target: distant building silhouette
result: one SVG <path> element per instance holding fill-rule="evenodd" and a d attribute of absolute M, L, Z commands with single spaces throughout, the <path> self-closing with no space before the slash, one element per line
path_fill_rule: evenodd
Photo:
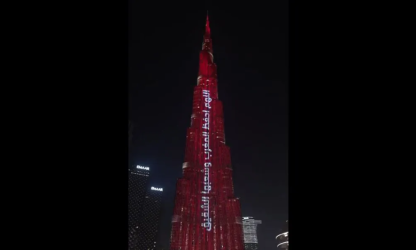
<path fill-rule="evenodd" d="M 244 249 L 247 250 L 258 250 L 257 225 L 261 224 L 261 220 L 256 220 L 252 218 L 254 217 L 243 217 L 242 220 L 243 224 L 244 240 Z"/>
<path fill-rule="evenodd" d="M 156 241 L 159 229 L 163 189 L 158 187 L 148 187 L 150 167 L 147 167 L 138 165 L 134 168 L 129 170 L 129 204 L 128 219 L 129 217 L 128 226 L 129 226 L 128 233 L 129 250 L 152 250 L 156 249 Z"/>
<path fill-rule="evenodd" d="M 147 191 L 144 202 L 142 211 L 140 217 L 140 224 L 138 228 L 138 242 L 139 250 L 155 250 L 157 246 L 157 240 L 159 231 L 160 223 L 161 210 L 163 189 L 156 187 L 151 187 Z"/>
<path fill-rule="evenodd" d="M 138 230 L 140 222 L 140 217 L 146 194 L 148 184 L 149 174 L 149 167 L 137 166 L 135 169 L 129 169 L 129 173 L 128 194 L 129 198 L 128 209 L 128 215 L 129 237 L 129 250 L 140 250 L 137 248 L 138 240 Z"/>

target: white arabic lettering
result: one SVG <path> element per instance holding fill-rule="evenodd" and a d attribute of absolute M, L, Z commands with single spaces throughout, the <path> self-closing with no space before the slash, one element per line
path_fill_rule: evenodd
<path fill-rule="evenodd" d="M 202 145 L 205 157 L 204 158 L 204 170 L 203 183 L 204 187 L 201 193 L 207 195 L 212 189 L 211 183 L 209 178 L 210 176 L 210 168 L 212 164 L 209 159 L 212 157 L 211 150 L 209 142 L 209 138 L 210 116 L 210 111 L 211 107 L 210 104 L 212 101 L 209 90 L 202 90 L 202 94 L 204 99 L 204 107 L 209 109 L 202 110 L 204 116 L 202 125 L 202 129 L 207 131 L 202 131 L 203 141 Z M 209 196 L 202 196 L 202 202 L 201 209 L 203 209 L 202 213 L 201 213 L 203 220 L 201 224 L 202 227 L 206 228 L 207 231 L 211 231 L 212 224 L 211 222 L 209 206 Z"/>

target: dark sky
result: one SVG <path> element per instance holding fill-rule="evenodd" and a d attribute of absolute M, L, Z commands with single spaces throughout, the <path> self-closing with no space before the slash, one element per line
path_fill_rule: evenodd
<path fill-rule="evenodd" d="M 280 231 L 288 217 L 288 0 L 274 2 L 274 8 L 265 8 L 261 11 L 247 9 L 227 11 L 212 8 L 209 11 L 214 53 L 214 60 L 218 67 L 218 79 L 219 99 L 224 103 L 224 115 L 226 142 L 231 149 L 231 156 L 234 172 L 235 195 L 241 199 L 243 216 L 251 216 L 263 221 L 258 230 L 259 250 L 276 249 L 277 242 L 274 238 Z M 167 8 L 144 9 L 137 1 L 129 0 L 129 118 L 135 124 L 132 156 L 134 163 L 149 166 L 151 170 L 151 184 L 164 187 L 164 207 L 161 225 L 161 241 L 163 246 L 168 247 L 170 235 L 170 222 L 172 214 L 176 179 L 180 177 L 184 155 L 186 130 L 190 124 L 193 89 L 197 81 L 199 52 L 201 48 L 207 8 L 191 11 L 190 7 L 171 11 Z"/>

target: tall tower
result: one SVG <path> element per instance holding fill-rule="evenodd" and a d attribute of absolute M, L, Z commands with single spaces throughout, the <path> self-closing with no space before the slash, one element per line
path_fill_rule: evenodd
<path fill-rule="evenodd" d="M 254 217 L 243 217 L 243 224 L 244 240 L 244 244 L 245 250 L 258 250 L 257 225 L 261 224 L 261 220 L 256 220 L 252 218 Z"/>
<path fill-rule="evenodd" d="M 193 95 L 193 106 L 191 120 L 191 126 L 187 129 L 185 159 L 183 166 L 183 177 L 177 180 L 174 212 L 172 220 L 171 243 L 170 250 L 244 250 L 241 212 L 239 199 L 234 196 L 230 155 L 230 150 L 225 144 L 222 103 L 218 98 L 216 65 L 213 61 L 212 43 L 208 16 L 207 15 L 204 39 L 199 58 L 199 73 Z"/>

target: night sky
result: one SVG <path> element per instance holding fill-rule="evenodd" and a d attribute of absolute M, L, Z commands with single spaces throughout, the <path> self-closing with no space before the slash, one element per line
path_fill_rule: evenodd
<path fill-rule="evenodd" d="M 208 9 L 213 42 L 214 60 L 218 68 L 218 83 L 219 99 L 223 102 L 226 142 L 230 148 L 234 174 L 235 195 L 240 198 L 243 216 L 250 216 L 263 221 L 258 230 L 259 250 L 275 249 L 277 244 L 275 237 L 280 231 L 288 217 L 288 0 L 274 2 L 274 8 L 268 11 Z M 173 210 L 176 179 L 181 177 L 184 157 L 186 131 L 190 124 L 193 89 L 197 81 L 199 53 L 201 48 L 206 16 L 206 9 L 193 10 L 185 8 L 172 11 L 168 8 L 154 9 L 144 9 L 137 1 L 129 0 L 129 118 L 134 124 L 132 154 L 133 163 L 148 166 L 151 170 L 151 185 L 164 187 L 164 204 L 161 226 L 161 242 L 164 247 L 169 247 L 170 229 L 170 222 Z"/>

